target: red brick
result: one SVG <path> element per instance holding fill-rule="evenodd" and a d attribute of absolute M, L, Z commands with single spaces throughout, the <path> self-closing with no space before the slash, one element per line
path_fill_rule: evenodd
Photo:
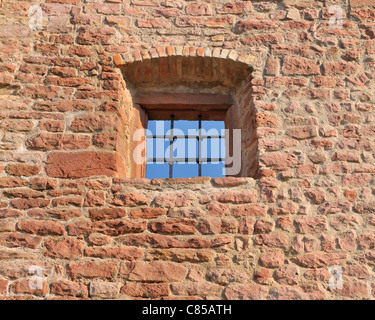
<path fill-rule="evenodd" d="M 61 223 L 52 221 L 39 221 L 35 220 L 33 221 L 22 221 L 18 222 L 17 226 L 18 230 L 23 231 L 29 233 L 43 235 L 62 235 L 65 233 L 65 229 L 63 225 Z"/>
<path fill-rule="evenodd" d="M 167 210 L 160 208 L 141 208 L 143 209 L 134 210 L 130 211 L 130 216 L 134 219 L 151 219 L 158 218 L 158 217 L 166 215 L 167 211 Z"/>
<path fill-rule="evenodd" d="M 94 232 L 102 233 L 108 235 L 115 236 L 124 234 L 129 233 L 140 233 L 146 230 L 146 222 L 137 222 L 122 220 L 115 220 L 113 221 L 102 221 L 94 222 L 92 227 Z"/>
<path fill-rule="evenodd" d="M 195 16 L 212 15 L 212 12 L 211 6 L 205 3 L 192 3 L 188 5 L 187 4 L 185 11 L 186 9 L 186 13 L 191 16 Z"/>
<path fill-rule="evenodd" d="M 315 254 L 308 254 L 298 257 L 296 257 L 292 258 L 293 261 L 299 265 L 300 265 L 307 268 L 318 268 L 335 265 L 341 265 L 344 261 L 346 257 L 346 254 L 326 254 L 319 253 Z"/>
<path fill-rule="evenodd" d="M 190 206 L 194 198 L 192 194 L 186 193 L 164 193 L 166 194 L 161 194 L 155 197 L 154 202 L 155 200 L 155 205 L 159 207 L 167 207 L 172 208 L 177 207 Z"/>
<path fill-rule="evenodd" d="M 143 251 L 141 249 L 137 248 L 90 248 L 90 247 L 85 249 L 85 255 L 92 257 L 97 257 L 103 259 L 107 258 L 111 258 L 125 260 L 136 260 L 140 259 L 143 255 Z"/>
<path fill-rule="evenodd" d="M 24 186 L 28 184 L 28 181 L 23 179 L 18 178 L 6 177 L 1 177 L 0 180 L 0 188 L 11 188 L 20 187 Z"/>
<path fill-rule="evenodd" d="M 55 282 L 51 283 L 50 290 L 51 293 L 57 295 L 64 296 L 83 297 L 87 297 L 88 295 L 88 289 L 86 285 L 82 283 L 66 280 L 60 280 Z"/>
<path fill-rule="evenodd" d="M 10 292 L 18 294 L 30 294 L 38 296 L 46 296 L 48 292 L 48 288 L 47 281 L 43 280 L 40 283 L 42 287 L 43 288 L 38 288 L 39 283 L 35 281 L 36 288 L 31 287 L 29 284 L 30 279 L 22 279 L 24 280 L 20 280 L 14 281 L 9 284 L 9 288 Z"/>
<path fill-rule="evenodd" d="M 237 206 L 233 207 L 232 212 L 232 213 L 235 217 L 246 216 L 254 217 L 265 216 L 267 212 L 265 206 L 263 205 L 253 204 L 255 205 L 247 205 Z"/>
<path fill-rule="evenodd" d="M 224 295 L 226 299 L 231 300 L 265 300 L 267 296 L 268 292 L 268 290 L 264 287 L 260 285 L 254 284 L 233 284 L 228 286 L 227 286 L 224 291 Z"/>
<path fill-rule="evenodd" d="M 117 153 L 84 152 L 74 153 L 68 153 L 52 152 L 47 159 L 46 172 L 50 177 L 61 178 L 81 178 L 93 176 L 98 176 L 102 175 L 109 176 L 123 175 L 124 169 L 123 165 Z"/>
<path fill-rule="evenodd" d="M 145 262 L 138 262 L 128 263 L 122 266 L 120 271 L 120 275 L 126 279 L 130 281 L 149 282 L 177 282 L 181 281 L 186 278 L 187 273 L 187 269 L 183 265 L 175 263 L 165 262 L 159 262 L 153 261 L 149 263 Z"/>
<path fill-rule="evenodd" d="M 71 279 L 88 278 L 104 278 L 109 280 L 114 278 L 116 276 L 118 267 L 118 262 L 81 262 L 76 263 L 70 263 L 67 267 L 67 273 Z"/>
<path fill-rule="evenodd" d="M 320 68 L 318 64 L 313 60 L 305 58 L 299 57 L 295 57 L 287 56 L 284 60 L 282 71 L 285 75 L 319 75 L 320 73 Z"/>
<path fill-rule="evenodd" d="M 149 298 L 155 298 L 163 296 L 168 296 L 169 294 L 169 285 L 164 283 L 141 283 L 127 282 L 121 289 L 121 293 L 132 297 Z"/>
<path fill-rule="evenodd" d="M 42 167 L 37 165 L 19 164 L 14 164 L 12 165 L 7 165 L 5 169 L 5 170 L 9 175 L 20 176 L 31 176 L 36 175 L 40 172 L 41 168 Z"/>
<path fill-rule="evenodd" d="M 149 225 L 149 227 L 152 231 L 156 233 L 167 234 L 193 234 L 197 232 L 196 226 L 196 222 L 194 220 L 180 219 L 169 219 L 167 220 L 151 222 Z"/>
<path fill-rule="evenodd" d="M 113 204 L 120 206 L 124 206 L 133 207 L 140 205 L 148 205 L 151 201 L 149 198 L 141 194 L 137 193 L 124 193 L 122 194 L 116 194 L 116 196 L 114 200 L 113 199 Z"/>
<path fill-rule="evenodd" d="M 283 254 L 279 252 L 273 252 L 264 254 L 260 257 L 260 261 L 262 265 L 268 268 L 277 268 L 281 267 L 284 263 L 284 258 L 285 260 L 284 254 Z"/>
<path fill-rule="evenodd" d="M 83 243 L 77 239 L 71 238 L 67 238 L 63 240 L 58 240 L 51 238 L 47 238 L 44 243 L 44 246 L 47 250 L 45 254 L 50 257 L 62 259 L 72 259 L 82 257 L 83 251 Z"/>
<path fill-rule="evenodd" d="M 64 134 L 56 133 L 58 134 L 50 133 L 42 133 L 27 142 L 27 146 L 31 149 L 36 150 L 48 151 L 51 150 L 58 150 L 81 149 L 87 149 L 91 144 L 91 137 L 84 135 Z"/>
<path fill-rule="evenodd" d="M 102 220 L 122 218 L 126 216 L 127 216 L 127 214 L 125 210 L 121 208 L 100 208 L 96 209 L 90 209 L 89 211 L 91 219 L 96 220 Z"/>
<path fill-rule="evenodd" d="M 42 237 L 36 236 L 31 236 L 27 234 L 25 234 L 13 232 L 13 233 L 0 234 L 0 243 L 8 247 L 23 247 L 27 248 L 36 249 L 42 241 Z"/>
<path fill-rule="evenodd" d="M 51 201 L 47 199 L 14 199 L 16 200 L 11 200 L 11 204 L 14 208 L 22 210 L 26 209 L 35 208 L 40 208 L 47 207 L 50 203 Z"/>

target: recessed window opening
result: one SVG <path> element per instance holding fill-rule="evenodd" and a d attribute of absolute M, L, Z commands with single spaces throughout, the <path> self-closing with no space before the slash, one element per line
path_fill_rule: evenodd
<path fill-rule="evenodd" d="M 225 143 L 225 126 L 224 121 L 206 121 L 202 120 L 202 116 L 198 115 L 196 120 L 175 120 L 174 114 L 171 114 L 169 120 L 152 120 L 148 121 L 147 142 L 147 155 L 146 178 L 150 179 L 157 178 L 181 178 L 201 176 L 220 177 L 225 177 L 225 158 L 226 154 Z"/>

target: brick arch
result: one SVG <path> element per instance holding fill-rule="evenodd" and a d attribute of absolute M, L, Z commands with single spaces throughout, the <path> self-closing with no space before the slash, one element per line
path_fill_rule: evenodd
<path fill-rule="evenodd" d="M 121 67 L 125 65 L 133 62 L 165 57 L 171 56 L 214 57 L 212 58 L 228 59 L 242 63 L 252 67 L 255 58 L 253 55 L 244 53 L 237 52 L 236 50 L 232 50 L 220 48 L 206 48 L 190 46 L 166 46 L 156 48 L 140 50 L 135 50 L 130 53 L 116 54 L 112 57 L 117 67 Z"/>
<path fill-rule="evenodd" d="M 252 74 L 260 64 L 259 57 L 231 50 L 216 48 L 204 48 L 188 46 L 167 46 L 144 50 L 137 50 L 127 54 L 117 54 L 113 56 L 113 61 L 123 75 L 125 87 L 123 105 L 127 120 L 125 139 L 128 143 L 126 149 L 130 151 L 126 161 L 128 170 L 126 175 L 130 177 L 144 177 L 146 167 L 135 165 L 130 156 L 138 143 L 133 143 L 131 138 L 136 130 L 147 128 L 147 119 L 165 119 L 161 115 L 159 106 L 155 106 L 154 101 L 168 100 L 165 113 L 172 109 L 175 118 L 193 120 L 195 111 L 207 120 L 224 120 L 228 129 L 241 129 L 243 137 L 241 149 L 242 169 L 238 176 L 256 177 L 259 170 L 259 159 L 256 126 L 255 110 L 252 101 L 253 93 Z M 175 110 L 176 101 L 179 106 L 181 113 Z M 183 96 L 180 100 L 175 100 L 176 95 Z M 189 101 L 186 105 L 180 101 Z M 148 97 L 145 103 L 144 94 Z M 167 96 L 159 95 L 167 92 Z M 191 94 L 186 98 L 183 94 Z M 191 106 L 195 100 L 196 106 Z M 219 105 L 224 100 L 224 106 Z M 199 110 L 193 109 L 199 105 Z M 168 96 L 168 94 L 172 94 L 172 99 Z M 156 113 L 154 108 L 159 108 Z"/>
<path fill-rule="evenodd" d="M 117 67 L 121 68 L 126 81 L 134 87 L 148 87 L 162 85 L 162 86 L 183 84 L 191 87 L 195 85 L 199 86 L 199 88 L 206 87 L 220 86 L 228 88 L 237 88 L 241 83 L 253 70 L 252 65 L 254 61 L 254 56 L 232 50 L 217 48 L 205 48 L 189 46 L 168 46 L 142 50 L 136 50 L 131 53 L 122 55 L 118 54 L 112 57 Z"/>

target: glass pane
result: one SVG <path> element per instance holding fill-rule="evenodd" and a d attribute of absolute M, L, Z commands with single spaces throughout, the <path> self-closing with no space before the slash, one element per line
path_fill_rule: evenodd
<path fill-rule="evenodd" d="M 147 179 L 162 178 L 169 178 L 169 166 L 167 163 L 159 164 L 152 163 L 148 163 L 146 169 L 146 177 Z"/>
<path fill-rule="evenodd" d="M 184 164 L 176 163 L 173 167 L 173 178 L 181 178 L 194 177 L 198 176 L 198 165 L 196 164 Z"/>
<path fill-rule="evenodd" d="M 181 135 L 189 135 L 194 137 L 189 139 L 180 138 L 175 140 L 173 146 L 173 154 L 174 158 L 182 158 L 183 162 L 174 164 L 173 169 L 173 177 L 193 177 L 198 176 L 198 164 L 195 162 L 198 155 L 198 141 L 194 136 L 198 133 L 199 125 L 199 121 L 193 121 L 179 120 L 174 122 L 174 134 Z M 225 139 L 211 138 L 202 140 L 202 152 L 201 156 L 205 158 L 225 158 Z M 170 140 L 162 138 L 147 138 L 147 157 L 164 159 L 170 157 L 169 150 Z M 148 163 L 147 165 L 146 178 L 169 178 L 169 163 Z M 170 133 L 171 121 L 152 120 L 148 122 L 148 134 L 162 136 Z M 202 164 L 202 176 L 221 177 L 225 176 L 224 170 L 225 166 L 223 162 L 215 162 L 211 163 Z M 225 125 L 223 121 L 202 121 L 202 134 L 207 135 L 219 135 L 224 134 Z M 190 158 L 191 162 L 184 162 L 185 158 Z"/>
<path fill-rule="evenodd" d="M 163 135 L 169 130 L 171 125 L 171 121 L 157 120 L 150 120 L 149 122 L 148 120 L 148 125 L 147 129 L 151 132 L 148 133 L 154 135 Z"/>
<path fill-rule="evenodd" d="M 225 129 L 225 125 L 224 121 L 202 121 L 202 129 L 208 130 L 212 129 L 216 129 L 220 131 L 221 130 Z"/>
<path fill-rule="evenodd" d="M 220 162 L 219 164 L 209 164 L 211 163 L 206 164 L 202 164 L 202 176 L 217 177 L 225 177 L 225 171 L 225 166 L 224 162 Z"/>
<path fill-rule="evenodd" d="M 210 138 L 206 139 L 205 138 L 202 142 L 202 157 L 205 158 L 220 158 L 221 154 L 220 151 L 221 139 L 217 138 L 212 139 Z"/>
<path fill-rule="evenodd" d="M 200 122 L 196 121 L 179 120 L 174 122 L 174 129 L 179 130 L 180 130 L 184 133 L 183 134 L 187 135 L 189 130 L 193 130 L 194 132 L 199 129 L 199 123 Z"/>

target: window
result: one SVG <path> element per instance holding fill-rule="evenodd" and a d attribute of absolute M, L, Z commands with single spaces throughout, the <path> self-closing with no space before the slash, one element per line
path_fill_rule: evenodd
<path fill-rule="evenodd" d="M 202 115 L 198 115 L 198 120 L 175 120 L 174 114 L 170 114 L 170 120 L 156 120 L 148 122 L 147 145 L 147 159 L 146 178 L 171 178 L 200 176 L 221 177 L 225 176 L 225 128 L 224 121 L 202 121 Z"/>
<path fill-rule="evenodd" d="M 151 91 L 147 92 L 140 91 L 135 94 L 133 113 L 139 113 L 131 123 L 133 135 L 133 162 L 135 166 L 131 168 L 134 176 L 152 178 L 160 177 L 167 178 L 206 176 L 214 177 L 233 176 L 241 176 L 241 168 L 242 150 L 241 130 L 237 128 L 237 109 L 230 94 L 195 93 L 175 93 Z"/>

